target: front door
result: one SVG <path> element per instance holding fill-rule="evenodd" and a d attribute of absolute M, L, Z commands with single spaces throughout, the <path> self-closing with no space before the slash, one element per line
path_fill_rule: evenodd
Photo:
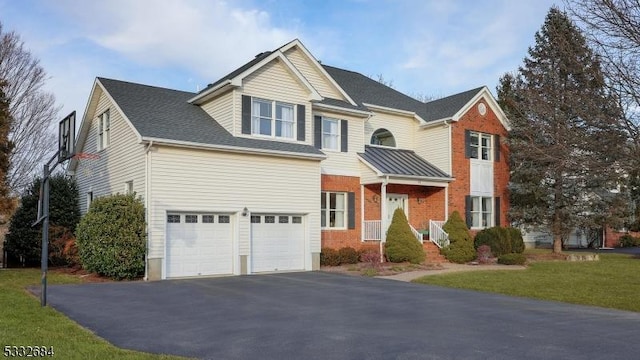
<path fill-rule="evenodd" d="M 395 210 L 398 208 L 402 209 L 408 218 L 408 195 L 404 194 L 387 194 L 387 215 L 386 220 L 387 228 L 391 224 Z"/>

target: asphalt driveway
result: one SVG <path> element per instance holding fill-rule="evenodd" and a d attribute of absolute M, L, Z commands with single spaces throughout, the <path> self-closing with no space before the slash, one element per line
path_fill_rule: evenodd
<path fill-rule="evenodd" d="M 157 353 L 165 353 L 209 359 L 514 359 L 636 359 L 640 350 L 636 336 L 640 331 L 640 314 L 636 313 L 540 301 L 386 280 L 316 272 L 152 282 L 105 283 L 49 286 L 49 304 L 118 347 Z"/>

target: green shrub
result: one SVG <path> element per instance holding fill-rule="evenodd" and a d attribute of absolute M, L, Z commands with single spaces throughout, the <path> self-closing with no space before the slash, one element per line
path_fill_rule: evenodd
<path fill-rule="evenodd" d="M 350 247 L 344 247 L 338 250 L 338 255 L 340 259 L 340 264 L 357 264 L 359 259 L 360 255 L 354 248 Z"/>
<path fill-rule="evenodd" d="M 332 248 L 323 248 L 321 249 L 320 258 L 320 264 L 323 266 L 336 266 L 340 265 L 341 261 L 338 251 Z"/>
<path fill-rule="evenodd" d="M 499 257 L 498 258 L 498 264 L 511 265 L 524 265 L 526 261 L 526 257 L 522 254 L 518 253 L 508 253 L 510 254 L 505 254 Z"/>
<path fill-rule="evenodd" d="M 21 197 L 20 205 L 12 217 L 7 235 L 6 235 L 4 248 L 10 257 L 20 259 L 23 266 L 30 266 L 40 264 L 42 234 L 40 225 L 33 228 L 33 224 L 37 217 L 41 179 L 37 178 L 29 186 Z M 61 235 L 66 238 L 69 233 L 73 234 L 80 219 L 78 201 L 79 197 L 76 182 L 62 174 L 58 174 L 50 177 L 49 219 L 50 227 L 49 237 L 50 243 L 57 243 L 62 240 L 56 236 Z M 55 255 L 56 250 L 52 248 L 54 255 L 53 262 L 60 259 Z M 60 263 L 53 263 L 59 266 Z"/>
<path fill-rule="evenodd" d="M 620 247 L 631 247 L 640 246 L 640 238 L 627 234 L 624 235 L 619 238 L 619 243 Z"/>
<path fill-rule="evenodd" d="M 482 230 L 476 234 L 474 241 L 474 245 L 476 249 L 482 245 L 486 245 L 490 246 L 494 256 L 500 256 L 504 254 L 515 253 L 522 253 L 524 250 L 524 243 L 522 235 L 519 229 L 508 227 L 494 227 Z"/>
<path fill-rule="evenodd" d="M 391 224 L 387 232 L 387 238 L 385 244 L 385 253 L 390 262 L 403 262 L 407 261 L 411 263 L 418 264 L 424 262 L 426 255 L 421 243 L 415 237 L 412 232 L 405 215 L 402 209 L 399 208 L 395 210 Z"/>
<path fill-rule="evenodd" d="M 466 263 L 476 259 L 476 253 L 470 233 L 465 223 L 458 212 L 454 211 L 444 225 L 443 230 L 449 234 L 450 245 L 440 250 L 442 254 L 449 261 L 457 263 Z"/>
<path fill-rule="evenodd" d="M 144 204 L 132 194 L 126 195 L 118 194 L 109 196 L 101 197 L 93 201 L 87 214 L 83 217 L 78 226 L 76 243 L 80 259 L 85 269 L 115 279 L 131 279 L 141 276 L 144 272 L 144 259 L 146 246 L 145 219 Z"/>

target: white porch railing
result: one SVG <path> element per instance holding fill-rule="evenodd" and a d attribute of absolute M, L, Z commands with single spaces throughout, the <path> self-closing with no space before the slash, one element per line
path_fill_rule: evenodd
<path fill-rule="evenodd" d="M 430 241 L 437 245 L 440 249 L 449 245 L 449 237 L 447 233 L 443 230 L 442 226 L 444 225 L 445 221 L 439 221 L 429 220 L 429 237 Z"/>
<path fill-rule="evenodd" d="M 382 224 L 381 220 L 369 220 L 364 222 L 364 240 L 382 240 Z M 423 241 L 423 235 L 419 232 L 412 226 L 410 225 L 411 230 L 415 237 L 422 243 Z"/>
<path fill-rule="evenodd" d="M 364 221 L 364 240 L 382 240 L 382 233 L 381 226 L 382 228 L 381 220 L 370 220 L 368 221 Z"/>

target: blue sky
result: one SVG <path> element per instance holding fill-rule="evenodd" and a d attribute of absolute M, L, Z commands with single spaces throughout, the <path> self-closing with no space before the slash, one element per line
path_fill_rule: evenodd
<path fill-rule="evenodd" d="M 520 66 L 528 48 L 533 44 L 535 31 L 539 30 L 550 7 L 554 4 L 562 7 L 560 0 L 399 0 L 395 1 L 369 0 L 316 1 L 308 0 L 237 0 L 111 0 L 97 1 L 75 0 L 0 0 L 0 19 L 5 31 L 16 31 L 50 76 L 47 86 L 62 107 L 60 118 L 73 110 L 83 113 L 95 77 L 100 76 L 189 91 L 196 91 L 243 64 L 262 51 L 272 50 L 298 37 L 322 63 L 359 72 L 375 78 L 380 74 L 397 89 L 410 95 L 441 97 L 486 84 L 494 92 L 499 76 Z"/>

